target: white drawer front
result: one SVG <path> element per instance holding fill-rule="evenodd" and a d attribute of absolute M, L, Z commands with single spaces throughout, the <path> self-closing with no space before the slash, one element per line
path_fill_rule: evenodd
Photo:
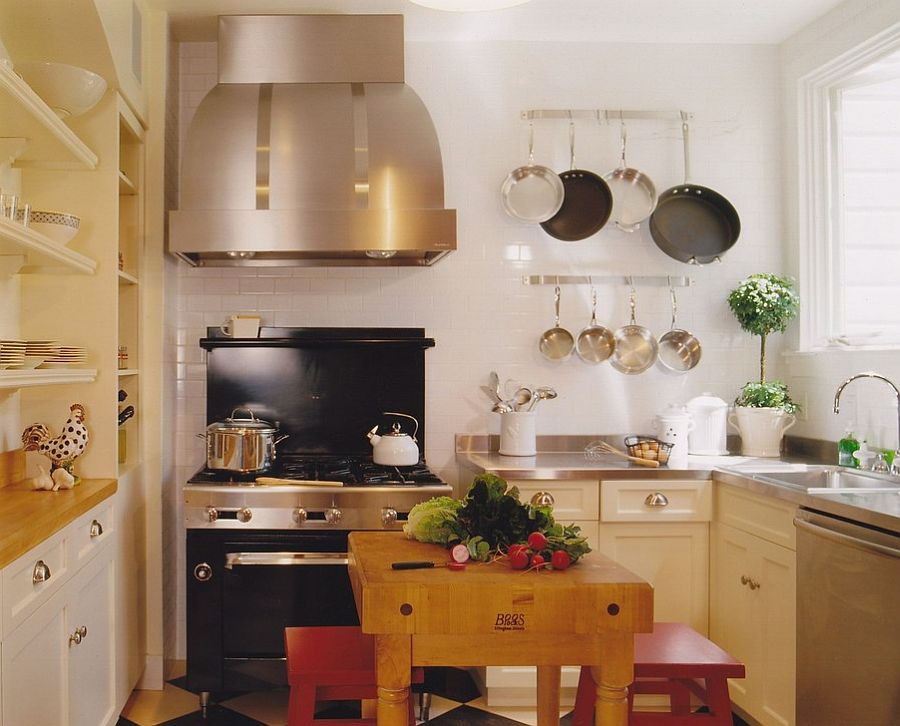
<path fill-rule="evenodd" d="M 696 480 L 686 481 L 654 480 L 608 480 L 601 483 L 600 494 L 601 499 L 600 514 L 601 521 L 607 522 L 650 521 L 694 521 L 710 521 L 712 508 L 712 482 Z"/>
<path fill-rule="evenodd" d="M 576 520 L 597 520 L 599 512 L 599 482 L 595 480 L 519 480 L 509 482 L 509 486 L 515 486 L 519 489 L 521 502 L 529 502 L 536 492 L 548 492 L 553 498 L 553 515 L 556 521 L 566 524 Z"/>
<path fill-rule="evenodd" d="M 112 498 L 109 498 L 73 522 L 69 527 L 71 531 L 71 545 L 74 555 L 76 568 L 80 566 L 94 555 L 104 545 L 112 540 L 114 522 Z"/>
<path fill-rule="evenodd" d="M 44 541 L 4 568 L 2 572 L 3 585 L 2 620 L 2 632 L 4 637 L 31 614 L 64 584 L 69 575 L 69 534 L 71 530 L 67 527 Z M 38 582 L 40 574 L 45 578 Z"/>
<path fill-rule="evenodd" d="M 796 532 L 793 521 L 798 506 L 772 497 L 765 496 L 717 482 L 716 507 L 716 520 L 792 550 L 796 550 Z"/>

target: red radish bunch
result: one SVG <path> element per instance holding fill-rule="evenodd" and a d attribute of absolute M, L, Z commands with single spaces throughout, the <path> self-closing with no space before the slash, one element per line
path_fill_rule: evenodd
<path fill-rule="evenodd" d="M 521 543 L 510 545 L 507 551 L 507 555 L 510 567 L 517 570 L 550 568 L 554 570 L 565 570 L 578 558 L 572 556 L 556 543 L 552 542 L 541 532 L 536 531 L 529 535 L 527 544 Z"/>

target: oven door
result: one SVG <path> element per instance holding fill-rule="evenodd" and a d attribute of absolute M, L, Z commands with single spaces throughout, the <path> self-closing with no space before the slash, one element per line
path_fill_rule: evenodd
<path fill-rule="evenodd" d="M 347 569 L 347 531 L 311 532 L 282 531 L 218 532 L 203 531 L 203 537 L 215 558 L 214 576 L 205 582 L 189 582 L 188 634 L 188 682 L 193 687 L 206 690 L 259 688 L 263 684 L 286 684 L 283 638 L 284 627 L 314 625 L 359 625 Z M 205 642 L 191 636 L 199 632 L 206 632 Z M 202 585 L 212 585 L 215 579 L 219 583 L 205 591 Z M 205 597 L 201 607 L 197 595 Z M 201 669 L 192 668 L 192 659 Z M 189 532 L 189 559 L 191 553 Z"/>

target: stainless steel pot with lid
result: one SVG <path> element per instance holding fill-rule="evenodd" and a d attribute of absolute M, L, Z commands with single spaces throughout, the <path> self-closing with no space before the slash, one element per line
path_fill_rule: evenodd
<path fill-rule="evenodd" d="M 251 410 L 238 408 L 232 411 L 231 416 L 222 421 L 212 423 L 207 428 L 204 437 L 207 443 L 207 468 L 245 474 L 267 471 L 273 466 L 276 454 L 276 445 L 288 436 L 278 436 L 278 427 L 268 422 L 257 418 Z M 238 418 L 239 411 L 250 415 Z"/>

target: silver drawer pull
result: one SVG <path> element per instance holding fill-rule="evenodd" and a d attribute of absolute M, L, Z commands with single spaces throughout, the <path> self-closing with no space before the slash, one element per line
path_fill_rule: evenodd
<path fill-rule="evenodd" d="M 36 564 L 34 565 L 32 578 L 33 584 L 36 584 L 44 582 L 50 579 L 51 573 L 49 566 L 42 560 L 38 560 Z"/>
<path fill-rule="evenodd" d="M 669 503 L 667 498 L 662 492 L 653 492 L 646 497 L 644 501 L 645 506 L 652 507 L 666 507 Z"/>
<path fill-rule="evenodd" d="M 530 502 L 533 506 L 553 507 L 555 503 L 554 498 L 550 492 L 538 491 L 531 497 Z"/>
<path fill-rule="evenodd" d="M 103 535 L 103 529 L 102 524 L 96 519 L 92 521 L 90 528 L 90 537 L 93 538 Z"/>

